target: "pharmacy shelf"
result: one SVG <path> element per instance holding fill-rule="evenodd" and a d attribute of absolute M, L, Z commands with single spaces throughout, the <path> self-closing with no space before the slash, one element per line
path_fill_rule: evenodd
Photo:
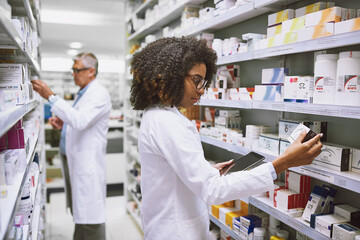
<path fill-rule="evenodd" d="M 248 109 L 252 109 L 252 101 L 243 101 L 225 100 L 221 100 L 213 99 L 215 100 L 209 99 L 201 99 L 199 103 L 200 106 L 207 106 L 220 107 L 233 108 Z"/>
<path fill-rule="evenodd" d="M 263 7 L 258 9 L 254 9 L 254 2 L 250 2 L 243 5 L 233 7 L 229 10 L 224 13 L 217 16 L 205 22 L 200 23 L 191 28 L 184 29 L 180 35 L 185 36 L 195 35 L 199 33 L 204 31 L 209 32 L 213 32 L 227 27 L 235 24 L 255 17 L 263 14 L 272 10 L 272 8 Z"/>
<path fill-rule="evenodd" d="M 140 218 L 127 206 L 126 207 L 127 211 L 128 211 L 138 225 L 141 230 L 142 230 L 142 223 Z"/>
<path fill-rule="evenodd" d="M 277 7 L 287 5 L 300 1 L 301 0 L 254 0 L 254 8 L 271 7 Z"/>
<path fill-rule="evenodd" d="M 250 151 L 248 149 L 224 142 L 218 139 L 206 136 L 200 135 L 200 138 L 201 142 L 209 144 L 226 150 L 232 152 L 239 154 L 244 155 L 248 154 Z"/>
<path fill-rule="evenodd" d="M 130 21 L 131 19 L 131 17 L 135 16 L 139 18 L 144 18 L 146 10 L 151 8 L 159 2 L 156 0 L 147 0 L 136 9 L 130 16 L 126 18 L 126 22 Z"/>
<path fill-rule="evenodd" d="M 10 232 L 12 225 L 11 223 L 14 221 L 15 213 L 19 205 L 21 198 L 22 191 L 22 187 L 26 181 L 30 166 L 34 157 L 36 148 L 38 141 L 39 134 L 38 134 L 32 144 L 29 149 L 29 153 L 26 160 L 27 164 L 26 168 L 23 173 L 18 173 L 15 180 L 13 184 L 7 186 L 7 198 L 0 198 L 0 208 L 1 212 L 0 219 L 1 228 L 0 235 L 0 239 L 7 239 L 8 235 Z"/>
<path fill-rule="evenodd" d="M 257 59 L 270 57 L 284 55 L 299 53 L 328 49 L 347 46 L 351 45 L 355 45 L 360 43 L 360 31 L 355 31 L 347 33 L 340 34 L 336 34 L 311 40 L 303 41 L 284 45 L 275 47 L 268 48 L 260 50 L 257 50 L 253 52 L 254 59 Z"/>
<path fill-rule="evenodd" d="M 146 35 L 150 34 L 168 24 L 174 20 L 180 17 L 182 13 L 185 6 L 189 4 L 199 4 L 205 1 L 203 0 L 188 0 L 184 1 L 181 1 L 171 9 L 161 18 L 156 20 L 151 24 L 149 26 L 146 24 L 131 35 L 127 38 L 128 41 L 137 40 L 138 40 L 145 37 Z"/>
<path fill-rule="evenodd" d="M 18 16 L 20 15 L 23 16 L 28 17 L 30 24 L 33 30 L 37 30 L 36 24 L 36 20 L 34 17 L 32 9 L 30 5 L 30 1 L 28 0 L 13 0 L 8 2 L 12 5 L 12 11 L 16 13 L 14 14 Z"/>
<path fill-rule="evenodd" d="M 231 64 L 236 62 L 240 62 L 252 60 L 253 58 L 253 53 L 251 52 L 246 52 L 242 53 L 239 53 L 231 55 L 218 58 L 216 65 L 222 65 Z"/>
<path fill-rule="evenodd" d="M 202 106 L 225 107 L 228 108 L 251 109 L 255 109 L 277 111 L 290 112 L 324 116 L 356 119 L 360 119 L 360 107 L 354 106 L 329 105 L 321 104 L 296 103 L 286 102 L 259 101 L 246 101 L 224 100 L 213 100 L 201 99 L 199 105 Z"/>
<path fill-rule="evenodd" d="M 25 115 L 31 111 L 38 105 L 38 100 L 34 100 L 30 102 L 21 106 L 17 106 L 13 108 L 0 113 L 0 136 L 2 136 L 19 120 Z"/>
<path fill-rule="evenodd" d="M 13 25 L 11 20 L 5 17 L 5 10 L 0 5 L 0 48 L 9 49 L 18 49 L 19 55 L 19 62 L 24 62 L 29 63 L 32 68 L 36 71 L 36 73 L 40 75 L 40 66 L 39 64 L 32 55 L 25 50 L 22 40 L 19 34 Z"/>
<path fill-rule="evenodd" d="M 209 216 L 210 220 L 223 230 L 233 238 L 237 240 L 240 240 L 243 239 L 230 228 L 223 223 L 218 219 L 216 218 L 211 214 L 209 214 Z"/>
<path fill-rule="evenodd" d="M 240 53 L 228 56 L 222 57 L 218 59 L 217 65 L 221 65 L 239 62 L 278 56 L 307 52 L 315 51 L 347 46 L 360 44 L 360 31 L 348 32 L 350 33 L 337 34 L 325 37 L 323 37 L 311 40 L 297 42 L 295 43 L 257 50 L 245 53 Z"/>
<path fill-rule="evenodd" d="M 274 207 L 273 206 L 272 202 L 269 198 L 263 197 L 256 198 L 254 197 L 250 197 L 249 199 L 249 203 L 254 206 L 258 208 L 272 216 L 278 219 L 282 222 L 296 230 L 305 234 L 313 239 L 320 240 L 327 240 L 331 239 L 327 237 L 314 229 L 309 226 L 311 225 L 300 218 L 294 218 L 288 215 L 284 212 Z"/>
<path fill-rule="evenodd" d="M 316 161 L 310 165 L 290 168 L 289 170 L 321 180 L 332 184 L 340 187 L 346 189 L 359 193 L 360 191 L 360 174 L 355 173 L 351 172 L 341 172 L 330 169 L 325 168 L 316 165 Z M 250 152 L 248 149 L 227 143 L 215 138 L 200 135 L 200 140 L 205 143 L 224 149 L 228 151 L 244 155 Z M 278 157 L 259 151 L 254 151 L 264 156 L 266 162 L 271 162 Z"/>
<path fill-rule="evenodd" d="M 129 186 L 127 189 L 134 201 L 137 203 L 138 207 L 139 209 L 141 205 L 141 202 L 139 200 L 131 190 Z"/>
<path fill-rule="evenodd" d="M 31 228 L 32 228 L 32 240 L 37 240 L 38 238 L 38 233 L 40 218 L 41 207 L 40 205 L 36 205 L 34 208 L 34 210 Z"/>

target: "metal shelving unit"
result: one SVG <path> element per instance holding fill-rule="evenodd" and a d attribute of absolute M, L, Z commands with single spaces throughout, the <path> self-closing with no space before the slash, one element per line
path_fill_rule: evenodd
<path fill-rule="evenodd" d="M 125 21 L 127 22 L 130 21 L 130 20 L 132 16 L 136 16 L 142 18 L 144 18 L 146 10 L 151 8 L 159 1 L 155 0 L 147 0 L 138 7 Z"/>
<path fill-rule="evenodd" d="M 15 108 L 2 112 L 0 112 L 0 136 L 4 135 L 11 127 L 25 115 L 31 111 L 39 104 L 37 100 L 34 100 L 24 105 L 15 107 Z"/>
<path fill-rule="evenodd" d="M 216 218 L 211 214 L 209 214 L 209 216 L 210 220 L 218 226 L 233 238 L 237 240 L 240 240 L 241 239 L 239 235 L 237 234 L 230 228 Z"/>
<path fill-rule="evenodd" d="M 272 203 L 270 199 L 265 197 L 256 198 L 254 197 L 250 197 L 249 199 L 249 203 L 267 213 L 273 216 L 286 224 L 294 229 L 303 233 L 308 236 L 309 236 L 313 239 L 320 240 L 327 240 L 331 239 L 322 234 L 309 226 L 311 225 L 302 220 L 302 218 L 294 218 L 289 216 L 283 212 L 276 208 L 272 206 Z"/>
<path fill-rule="evenodd" d="M 15 213 L 19 205 L 21 198 L 22 191 L 22 187 L 25 182 L 33 159 L 35 155 L 35 151 L 38 141 L 39 134 L 38 134 L 29 149 L 29 153 L 27 157 L 27 164 L 26 168 L 22 174 L 18 173 L 16 178 L 13 184 L 7 187 L 8 193 L 6 198 L 0 198 L 0 205 L 1 213 L 0 217 L 1 221 L 0 222 L 1 226 L 0 239 L 6 239 L 11 229 L 12 225 L 11 223 L 14 221 Z"/>
<path fill-rule="evenodd" d="M 319 104 L 298 103 L 284 102 L 260 101 L 244 101 L 222 100 L 212 100 L 202 99 L 199 104 L 201 106 L 224 107 L 228 108 L 251 109 L 255 109 L 277 111 L 289 112 L 298 113 L 336 117 L 356 119 L 360 119 L 360 107 L 352 106 L 331 105 Z"/>

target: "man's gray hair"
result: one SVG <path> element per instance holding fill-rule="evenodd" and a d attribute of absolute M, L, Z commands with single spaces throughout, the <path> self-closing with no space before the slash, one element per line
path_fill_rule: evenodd
<path fill-rule="evenodd" d="M 75 61 L 81 61 L 86 68 L 91 68 L 91 67 L 95 68 L 95 76 L 97 75 L 98 71 L 98 61 L 96 57 L 93 53 L 87 52 L 83 52 L 78 54 L 72 59 Z"/>

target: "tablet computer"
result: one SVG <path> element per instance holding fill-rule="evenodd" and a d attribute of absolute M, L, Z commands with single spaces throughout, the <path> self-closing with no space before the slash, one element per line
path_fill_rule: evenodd
<path fill-rule="evenodd" d="M 238 159 L 234 160 L 233 163 L 221 169 L 220 172 L 221 175 L 225 175 L 228 172 L 234 172 L 238 171 L 247 170 L 251 168 L 253 168 L 260 165 L 264 163 L 263 161 L 265 158 L 265 157 L 259 154 L 254 152 L 251 152 L 243 156 Z"/>

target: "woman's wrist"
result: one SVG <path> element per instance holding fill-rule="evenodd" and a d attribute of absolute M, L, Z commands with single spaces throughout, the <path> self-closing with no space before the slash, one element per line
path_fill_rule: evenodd
<path fill-rule="evenodd" d="M 281 155 L 274 160 L 273 159 L 272 163 L 277 174 L 279 174 L 284 171 L 288 169 L 290 167 L 288 163 L 289 161 L 288 162 L 287 158 L 285 154 L 283 154 Z"/>

